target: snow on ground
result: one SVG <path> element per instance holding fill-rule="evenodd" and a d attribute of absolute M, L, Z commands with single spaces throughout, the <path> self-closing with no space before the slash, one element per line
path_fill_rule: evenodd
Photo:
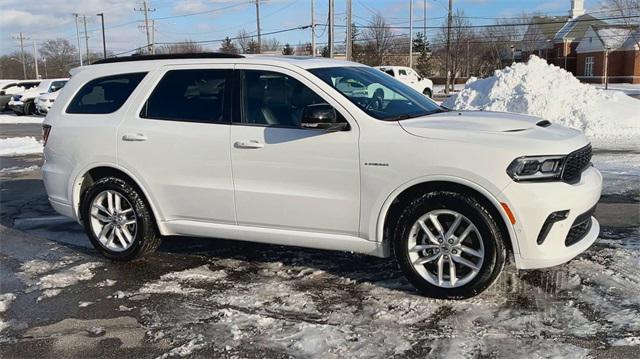
<path fill-rule="evenodd" d="M 637 148 L 640 144 L 640 101 L 618 91 L 604 92 L 591 85 L 581 83 L 572 74 L 537 57 L 533 57 L 526 63 L 519 63 L 501 70 L 497 70 L 493 76 L 483 79 L 470 79 L 458 95 L 449 97 L 442 105 L 461 110 L 481 110 L 523 113 L 538 116 L 553 122 L 581 130 L 591 139 L 596 147 L 616 148 L 621 147 Z"/>
<path fill-rule="evenodd" d="M 12 113 L 0 113 L 0 124 L 42 124 L 45 117 L 37 116 L 17 116 Z"/>
<path fill-rule="evenodd" d="M 32 136 L 26 137 L 15 137 L 0 139 L 0 156 L 18 156 L 32 154 L 42 153 L 43 149 L 43 145 Z"/>
<path fill-rule="evenodd" d="M 640 95 L 640 84 L 617 83 L 613 84 L 609 84 L 607 91 L 619 91 L 624 93 L 628 95 Z M 601 90 L 605 90 L 605 85 L 601 84 L 596 84 L 591 86 L 593 86 Z"/>
<path fill-rule="evenodd" d="M 603 187 L 603 195 L 621 195 L 635 200 L 640 201 L 640 152 L 621 153 L 608 151 L 610 152 L 598 152 L 594 153 L 592 160 L 596 168 L 600 170 L 604 178 Z"/>

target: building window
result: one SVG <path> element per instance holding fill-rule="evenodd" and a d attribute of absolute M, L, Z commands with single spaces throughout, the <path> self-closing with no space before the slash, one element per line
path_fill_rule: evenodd
<path fill-rule="evenodd" d="M 584 76 L 593 76 L 593 69 L 595 61 L 594 62 L 594 57 L 586 57 L 585 60 L 585 65 Z"/>

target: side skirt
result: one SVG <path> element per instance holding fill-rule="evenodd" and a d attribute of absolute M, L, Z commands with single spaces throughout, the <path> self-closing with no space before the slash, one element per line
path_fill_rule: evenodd
<path fill-rule="evenodd" d="M 291 246 L 295 246 L 328 250 L 354 252 L 384 258 L 389 256 L 382 243 L 374 242 L 358 237 L 343 235 L 270 228 L 203 222 L 184 220 L 175 220 L 162 223 L 167 231 L 166 235 L 207 237 L 255 242 Z"/>

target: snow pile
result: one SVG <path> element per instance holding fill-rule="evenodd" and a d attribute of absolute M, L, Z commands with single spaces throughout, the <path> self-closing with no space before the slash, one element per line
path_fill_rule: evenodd
<path fill-rule="evenodd" d="M 43 149 L 42 144 L 33 137 L 14 137 L 10 138 L 0 139 L 0 156 L 19 156 L 23 155 L 32 154 L 42 153 Z"/>
<path fill-rule="evenodd" d="M 15 174 L 19 173 L 32 172 L 38 170 L 40 167 L 36 165 L 32 166 L 26 167 L 20 167 L 14 166 L 0 169 L 0 174 Z"/>
<path fill-rule="evenodd" d="M 57 289 L 66 287 L 77 284 L 78 282 L 93 279 L 94 274 L 91 270 L 102 265 L 101 263 L 95 262 L 88 262 L 90 263 L 85 263 L 66 269 L 56 273 L 47 275 L 41 278 L 38 282 L 39 287 L 42 289 Z M 55 293 L 53 290 L 51 293 Z"/>
<path fill-rule="evenodd" d="M 617 91 L 602 91 L 591 85 L 583 84 L 570 73 L 558 67 L 548 64 L 540 58 L 533 57 L 526 63 L 519 63 L 501 70 L 497 70 L 493 76 L 483 79 L 472 78 L 465 84 L 465 89 L 458 94 L 447 99 L 442 105 L 459 110 L 480 110 L 513 112 L 537 116 L 562 125 L 581 130 L 598 145 L 611 144 L 618 146 L 636 145 L 640 143 L 640 101 Z"/>
<path fill-rule="evenodd" d="M 16 298 L 14 294 L 12 293 L 7 293 L 3 294 L 0 294 L 0 313 L 1 313 L 5 312 L 8 308 L 10 303 Z"/>

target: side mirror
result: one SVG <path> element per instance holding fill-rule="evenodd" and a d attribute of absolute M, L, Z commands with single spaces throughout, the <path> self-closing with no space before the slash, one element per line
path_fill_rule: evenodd
<path fill-rule="evenodd" d="M 302 128 L 315 129 L 321 129 L 330 132 L 342 131 L 348 129 L 348 123 L 342 121 L 338 123 L 338 115 L 334 108 L 330 105 L 325 103 L 326 104 L 318 104 L 310 105 L 304 108 L 300 125 Z"/>

